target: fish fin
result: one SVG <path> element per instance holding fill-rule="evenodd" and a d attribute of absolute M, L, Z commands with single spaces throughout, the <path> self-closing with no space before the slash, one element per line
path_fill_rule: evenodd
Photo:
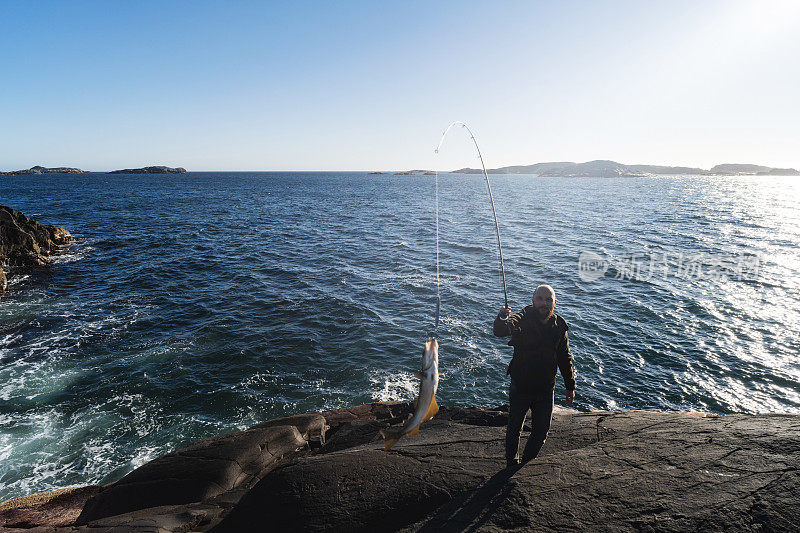
<path fill-rule="evenodd" d="M 434 417 L 438 413 L 439 409 L 438 405 L 436 401 L 435 394 L 431 400 L 430 405 L 426 414 L 423 418 L 422 422 L 426 421 Z"/>
<path fill-rule="evenodd" d="M 408 435 L 417 435 L 419 432 L 419 425 L 418 425 L 412 429 L 412 430 L 408 432 Z"/>
<path fill-rule="evenodd" d="M 422 372 L 418 371 L 414 371 L 414 374 L 416 378 L 420 379 L 424 379 L 425 375 Z"/>
<path fill-rule="evenodd" d="M 387 430 L 379 430 L 380 434 L 384 437 L 384 449 L 387 451 L 391 449 L 401 436 L 390 430 L 386 429 Z"/>

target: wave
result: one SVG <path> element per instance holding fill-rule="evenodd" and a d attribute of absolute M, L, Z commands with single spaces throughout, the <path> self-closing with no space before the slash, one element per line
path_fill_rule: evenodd
<path fill-rule="evenodd" d="M 369 374 L 370 388 L 369 393 L 373 401 L 411 401 L 415 399 L 419 388 L 419 379 L 410 373 L 398 372 L 374 371 Z"/>

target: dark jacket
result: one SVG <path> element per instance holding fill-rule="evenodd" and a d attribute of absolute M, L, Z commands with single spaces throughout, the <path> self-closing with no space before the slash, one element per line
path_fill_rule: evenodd
<path fill-rule="evenodd" d="M 560 369 L 567 390 L 575 390 L 575 382 L 567 332 L 569 328 L 563 318 L 554 313 L 545 325 L 541 323 L 534 305 L 529 305 L 506 320 L 499 317 L 494 320 L 493 331 L 494 335 L 499 337 L 512 336 L 508 344 L 514 347 L 514 354 L 506 373 L 511 375 L 512 383 L 519 392 L 530 394 L 548 393 L 555 388 L 556 368 Z"/>

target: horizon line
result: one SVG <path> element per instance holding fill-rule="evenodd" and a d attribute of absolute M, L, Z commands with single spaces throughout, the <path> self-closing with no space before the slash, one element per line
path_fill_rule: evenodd
<path fill-rule="evenodd" d="M 477 168 L 468 167 L 452 170 L 442 170 L 418 168 L 409 169 L 329 169 L 213 169 L 191 170 L 182 166 L 170 167 L 166 165 L 146 165 L 142 167 L 126 167 L 130 168 L 144 168 L 154 166 L 165 166 L 171 168 L 184 168 L 187 172 L 380 172 L 387 173 L 410 172 L 424 172 L 457 173 L 462 170 L 481 170 Z M 628 166 L 650 166 L 696 168 L 701 170 L 708 171 L 715 166 L 724 165 L 756 165 L 774 169 L 777 168 L 796 169 L 796 166 L 786 167 L 777 167 L 765 164 L 751 163 L 718 163 L 707 169 L 700 167 L 686 165 L 642 163 L 622 163 L 609 159 L 594 159 L 578 163 L 571 161 L 560 161 L 554 160 L 525 164 L 516 164 L 500 166 L 485 170 L 496 170 L 514 167 L 523 167 L 551 163 L 561 163 L 584 164 L 593 162 L 606 161 Z M 45 168 L 76 168 L 85 173 L 108 173 L 125 169 L 121 168 L 109 170 L 86 170 L 79 167 L 71 167 L 64 165 L 48 167 L 41 165 L 34 165 L 30 167 L 7 170 L 0 170 L 1 173 L 29 170 L 37 166 Z"/>

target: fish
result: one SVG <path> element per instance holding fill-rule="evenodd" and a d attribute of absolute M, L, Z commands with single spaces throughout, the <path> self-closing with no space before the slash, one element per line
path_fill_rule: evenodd
<path fill-rule="evenodd" d="M 416 435 L 419 431 L 419 425 L 435 416 L 439 409 L 435 396 L 439 382 L 438 359 L 438 342 L 434 338 L 426 341 L 422 359 L 422 370 L 414 374 L 420 379 L 419 394 L 415 404 L 415 411 L 409 420 L 399 429 L 387 428 L 379 432 L 384 438 L 384 449 L 389 451 L 403 435 Z"/>

